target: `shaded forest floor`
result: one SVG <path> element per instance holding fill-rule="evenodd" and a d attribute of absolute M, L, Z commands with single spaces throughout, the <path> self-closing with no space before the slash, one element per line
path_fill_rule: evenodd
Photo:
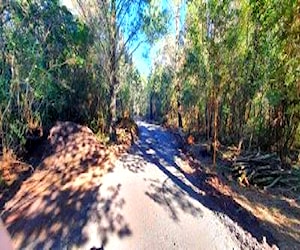
<path fill-rule="evenodd" d="M 267 190 L 263 190 L 252 186 L 246 187 L 241 186 L 234 180 L 227 178 L 228 174 L 228 168 L 221 168 L 229 164 L 221 160 L 220 159 L 217 165 L 217 169 L 213 171 L 211 156 L 205 152 L 195 155 L 191 152 L 185 151 L 190 164 L 194 169 L 196 175 L 202 180 L 200 185 L 205 189 L 214 191 L 211 195 L 220 206 L 225 210 L 232 210 L 237 209 L 246 211 L 253 215 L 265 230 L 269 231 L 280 249 L 300 249 L 300 193 L 295 191 L 285 191 L 277 187 Z M 229 204 L 233 204 L 227 200 L 232 200 L 241 207 L 239 208 Z M 243 215 L 240 213 L 238 220 L 243 220 Z"/>

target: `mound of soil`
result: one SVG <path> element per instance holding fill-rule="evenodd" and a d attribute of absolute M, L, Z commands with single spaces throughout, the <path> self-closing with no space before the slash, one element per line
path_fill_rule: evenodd
<path fill-rule="evenodd" d="M 0 163 L 2 167 L 2 180 L 0 184 L 0 211 L 4 207 L 5 203 L 13 197 L 18 191 L 22 185 L 27 185 L 26 180 L 35 172 L 40 175 L 46 175 L 46 170 L 53 179 L 61 179 L 61 176 L 67 172 L 75 176 L 90 169 L 96 168 L 101 172 L 105 172 L 109 167 L 105 170 L 104 163 L 107 163 L 109 158 L 117 155 L 127 149 L 125 145 L 112 146 L 108 147 L 100 143 L 92 131 L 88 127 L 82 126 L 72 122 L 58 122 L 50 130 L 48 138 L 47 138 L 34 148 L 36 149 L 29 154 L 27 162 L 18 161 L 11 157 L 3 159 L 0 159 Z M 64 182 L 70 182 L 71 178 L 65 179 Z M 52 183 L 52 180 L 45 178 Z"/>
<path fill-rule="evenodd" d="M 46 225 L 47 228 L 59 238 L 63 237 L 63 229 L 73 221 L 74 221 L 84 218 L 86 221 L 86 210 L 89 209 L 89 204 L 95 199 L 97 188 L 101 183 L 102 176 L 113 168 L 113 164 L 120 153 L 122 153 L 127 148 L 123 145 L 105 146 L 99 142 L 94 134 L 89 128 L 70 122 L 57 122 L 57 124 L 51 129 L 47 140 L 43 146 L 36 152 L 41 158 L 40 163 L 30 177 L 21 183 L 19 188 L 15 193 L 14 197 L 7 202 L 1 215 L 4 222 L 10 234 L 13 238 L 13 242 L 16 249 L 24 247 L 28 242 L 24 235 L 28 235 L 28 238 L 34 239 L 41 237 L 39 228 Z"/>

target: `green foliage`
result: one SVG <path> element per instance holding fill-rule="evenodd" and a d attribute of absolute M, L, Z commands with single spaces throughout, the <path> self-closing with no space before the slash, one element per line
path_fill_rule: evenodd
<path fill-rule="evenodd" d="M 165 26 L 168 16 L 152 1 L 117 1 L 113 0 L 108 2 L 90 1 L 91 5 L 79 5 L 90 15 L 86 16 L 79 12 L 78 18 L 74 17 L 65 6 L 60 6 L 60 1 L 36 0 L 38 1 L 13 1 L 9 4 L 0 6 L 0 148 L 4 153 L 8 148 L 18 155 L 24 154 L 26 142 L 29 137 L 42 135 L 35 133 L 42 129 L 47 130 L 58 120 L 67 120 L 90 126 L 94 132 L 103 135 L 107 132 L 111 122 L 111 109 L 114 95 L 118 94 L 118 112 L 123 114 L 127 109 L 132 115 L 145 113 L 145 105 L 139 105 L 145 101 L 145 85 L 131 61 L 131 50 L 141 34 L 150 42 L 157 40 L 165 31 Z M 136 18 L 131 18 L 134 12 Z M 97 9 L 97 16 L 93 11 Z M 78 0 L 74 4 L 82 2 Z"/>
<path fill-rule="evenodd" d="M 136 116 L 134 115 L 143 116 L 145 113 L 145 100 L 146 96 L 145 89 L 145 84 L 137 69 L 136 69 L 132 63 L 122 63 L 119 70 L 120 74 L 119 78 L 121 82 L 117 97 L 117 101 L 119 109 L 118 117 L 123 117 L 129 114 L 131 116 Z"/>
<path fill-rule="evenodd" d="M 284 155 L 290 147 L 299 145 L 300 101 L 299 75 L 300 45 L 299 34 L 300 26 L 298 1 L 241 1 L 231 0 L 187 1 L 187 13 L 184 27 L 176 29 L 175 40 L 171 34 L 164 37 L 164 45 L 148 79 L 142 79 L 132 62 L 131 54 L 144 38 L 151 44 L 167 33 L 166 25 L 171 19 L 160 6 L 159 1 L 91 1 L 92 6 L 82 5 L 81 12 L 77 20 L 65 7 L 60 6 L 58 1 L 13 1 L 8 5 L 0 6 L 0 147 L 3 151 L 7 148 L 13 149 L 15 153 L 23 153 L 27 138 L 41 127 L 48 129 L 56 120 L 68 120 L 89 125 L 95 133 L 103 134 L 108 131 L 112 121 L 112 108 L 116 107 L 116 114 L 122 116 L 127 112 L 131 115 L 143 115 L 148 112 L 152 118 L 161 121 L 175 118 L 179 109 L 181 109 L 186 130 L 198 130 L 206 133 L 208 138 L 212 138 L 213 127 L 216 126 L 220 140 L 238 143 L 242 138 L 246 147 L 260 147 L 267 150 L 275 150 Z"/>
<path fill-rule="evenodd" d="M 148 102 L 148 112 L 147 112 L 151 119 L 161 122 L 165 121 L 167 115 L 171 109 L 172 87 L 172 83 L 174 76 L 173 72 L 167 67 L 157 66 L 149 77 L 147 87 L 148 99 L 147 104 Z"/>
<path fill-rule="evenodd" d="M 94 102 L 88 99 L 88 92 L 96 88 L 96 82 L 87 85 L 92 73 L 83 68 L 89 59 L 88 47 L 91 42 L 88 28 L 82 23 L 74 19 L 70 12 L 64 7 L 60 7 L 56 1 L 14 2 L 0 13 L 3 21 L 1 37 L 1 54 L 0 61 L 1 65 L 0 88 L 0 138 L 3 149 L 10 148 L 17 154 L 24 152 L 24 148 L 28 134 L 43 125 L 45 129 L 58 119 L 76 121 L 87 124 L 95 114 L 88 107 L 87 102 Z M 94 91 L 95 95 L 90 98 L 95 98 L 98 93 Z"/>
<path fill-rule="evenodd" d="M 299 38 L 300 22 L 298 16 L 300 6 L 298 1 L 239 1 L 231 0 L 217 1 L 213 0 L 205 1 L 187 1 L 187 13 L 185 23 L 185 42 L 180 49 L 184 49 L 184 61 L 174 74 L 179 75 L 181 84 L 180 93 L 183 106 L 186 130 L 194 130 L 196 119 L 200 132 L 206 131 L 208 138 L 212 139 L 212 132 L 215 125 L 219 136 L 219 140 L 237 143 L 242 139 L 246 147 L 259 147 L 265 150 L 275 150 L 283 156 L 294 145 L 299 145 L 300 100 L 299 75 L 299 61 L 300 57 Z M 155 70 L 151 77 L 152 93 L 159 86 L 158 91 L 166 91 L 161 88 L 162 82 L 154 86 L 153 82 L 157 74 Z M 176 83 L 171 81 L 171 89 L 176 87 Z M 212 116 L 217 113 L 216 125 Z M 162 114 L 165 114 L 171 110 L 163 109 Z M 168 75 L 168 67 L 162 70 Z M 161 103 L 157 103 L 158 108 L 164 107 Z M 167 94 L 164 99 L 169 100 Z M 177 52 L 173 48 L 173 54 Z"/>

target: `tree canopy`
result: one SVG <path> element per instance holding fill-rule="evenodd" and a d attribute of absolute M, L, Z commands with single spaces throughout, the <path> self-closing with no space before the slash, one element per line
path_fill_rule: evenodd
<path fill-rule="evenodd" d="M 299 1 L 293 1 L 195 1 L 191 0 L 186 2 L 187 8 L 185 23 L 182 31 L 184 43 L 179 45 L 177 51 L 164 49 L 162 53 L 169 54 L 179 53 L 182 61 L 174 73 L 167 65 L 163 66 L 155 65 L 150 78 L 150 86 L 157 75 L 158 70 L 161 74 L 168 74 L 167 80 L 156 81 L 159 86 L 160 91 L 164 91 L 164 84 L 180 92 L 173 91 L 171 95 L 164 95 L 157 101 L 159 108 L 163 108 L 159 115 L 162 120 L 166 117 L 173 117 L 170 122 L 176 124 L 174 118 L 178 108 L 177 103 L 170 101 L 180 95 L 182 106 L 183 126 L 186 131 L 197 131 L 213 141 L 219 140 L 226 144 L 243 142 L 243 146 L 248 149 L 258 148 L 269 151 L 276 151 L 283 157 L 293 145 L 299 144 L 300 98 L 299 67 L 299 20 L 297 16 L 299 12 Z M 172 108 L 160 104 L 165 102 L 172 103 Z M 152 99 L 149 103 L 152 111 Z"/>
<path fill-rule="evenodd" d="M 25 1 L 4 1 L 0 7 L 0 65 L 0 134 L 2 151 L 11 150 L 21 155 L 25 152 L 28 139 L 46 131 L 58 120 L 69 120 L 90 126 L 94 132 L 112 134 L 117 117 L 128 113 L 132 115 L 144 115 L 156 120 L 180 127 L 185 131 L 198 133 L 214 143 L 236 144 L 241 143 L 244 148 L 279 152 L 283 160 L 290 149 L 299 146 L 300 99 L 299 66 L 299 2 L 294 0 L 282 1 L 210 0 L 168 1 L 165 9 L 160 1 L 135 1 L 119 0 L 103 1 L 91 0 L 87 1 L 73 0 L 73 13 L 57 1 L 37 0 Z M 131 56 L 143 42 L 153 46 L 158 40 L 161 45 L 148 78 L 141 75 Z"/>

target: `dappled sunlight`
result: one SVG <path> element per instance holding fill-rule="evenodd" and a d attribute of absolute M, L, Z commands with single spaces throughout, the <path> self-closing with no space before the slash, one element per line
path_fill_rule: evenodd
<path fill-rule="evenodd" d="M 252 214 L 269 229 L 271 229 L 272 234 L 278 239 L 278 246 L 282 249 L 288 249 L 290 244 L 295 244 L 295 241 L 300 243 L 300 236 L 299 234 L 300 224 L 299 220 L 300 216 L 300 211 L 297 205 L 297 201 L 294 199 L 282 196 L 276 190 L 272 193 L 252 188 L 244 188 L 237 185 L 233 185 L 229 186 L 219 180 L 221 179 L 214 177 L 210 177 L 208 182 L 210 186 L 218 190 L 224 194 L 233 198 L 235 202 L 248 212 Z"/>
<path fill-rule="evenodd" d="M 99 198 L 97 206 L 97 215 L 98 221 L 101 221 L 101 225 L 98 229 L 98 232 L 102 239 L 103 245 L 107 244 L 109 234 L 115 233 L 122 238 L 128 236 L 132 234 L 128 223 L 127 223 L 122 215 L 122 209 L 125 204 L 125 200 L 119 196 L 121 185 L 117 185 L 116 187 L 112 187 L 112 186 L 108 188 L 105 196 L 100 198 Z M 108 194 L 108 197 L 104 197 Z"/>
<path fill-rule="evenodd" d="M 164 131 L 158 127 L 151 130 L 140 121 L 140 138 L 130 149 L 127 153 L 119 155 L 122 151 L 119 147 L 106 148 L 99 144 L 92 132 L 72 123 L 63 123 L 58 125 L 62 128 L 50 134 L 51 148 L 33 176 L 23 183 L 22 190 L 7 205 L 3 214 L 3 218 L 17 248 L 28 247 L 33 249 L 46 248 L 62 248 L 66 246 L 77 248 L 85 246 L 98 248 L 108 245 L 111 239 L 121 239 L 133 236 L 135 227 L 137 222 L 127 221 L 124 214 L 126 210 L 127 218 L 134 218 L 135 209 L 143 209 L 144 203 L 135 203 L 133 208 L 126 206 L 136 188 L 141 188 L 144 201 L 148 201 L 151 206 L 160 207 L 175 224 L 182 224 L 187 218 L 205 221 L 206 209 L 224 217 L 229 225 L 236 223 L 259 242 L 264 242 L 264 236 L 269 244 L 276 243 L 272 235 L 262 227 L 260 222 L 276 225 L 278 230 L 284 232 L 284 223 L 294 223 L 295 229 L 299 228 L 297 218 L 269 217 L 269 209 L 276 209 L 275 203 L 267 208 L 256 200 L 257 205 L 254 212 L 250 207 L 243 208 L 248 201 L 245 195 L 237 197 L 244 203 L 241 207 L 239 200 L 231 196 L 232 190 L 226 186 L 212 173 L 207 173 L 202 169 L 190 164 L 189 160 L 178 148 L 176 140 L 172 134 Z M 113 182 L 107 175 L 108 183 L 102 183 L 102 175 L 113 171 L 114 161 L 120 167 L 121 177 Z M 296 230 L 285 233 L 291 238 L 298 239 Z M 137 181 L 131 191 L 126 182 L 127 177 L 132 186 L 131 180 Z M 289 199 L 290 208 L 296 208 L 297 202 Z M 235 231 L 235 235 L 238 239 L 243 231 Z M 147 176 L 158 172 L 160 177 Z M 70 130 L 63 126 L 74 126 Z M 109 177 L 116 178 L 117 174 Z M 124 199 L 125 194 L 129 195 Z"/>
<path fill-rule="evenodd" d="M 0 213 L 17 249 L 84 249 L 123 248 L 120 242 L 131 245 L 125 249 L 153 247 L 158 243 L 151 238 L 161 240 L 158 245 L 164 249 L 189 249 L 194 247 L 203 249 L 270 248 L 273 243 L 281 248 L 300 248 L 300 150 L 299 17 L 299 1 L 208 1 L 90 0 L 21 0 L 0 2 Z M 137 239 L 148 241 L 141 247 L 135 245 Z M 203 245 L 201 235 L 208 233 L 207 242 Z M 207 219 L 215 228 L 206 228 Z M 189 236 L 197 231 L 192 241 Z M 196 230 L 200 224 L 203 231 Z"/>
<path fill-rule="evenodd" d="M 188 162 L 177 156 L 175 156 L 174 159 L 174 161 L 176 164 L 184 173 L 189 174 L 194 174 L 196 171 L 196 169 L 191 167 L 189 163 L 190 162 Z"/>
<path fill-rule="evenodd" d="M 285 242 L 295 241 L 300 242 L 300 237 L 299 233 L 300 227 L 300 211 L 298 207 L 296 202 L 291 201 L 291 205 L 286 204 L 286 198 L 280 200 L 277 196 L 271 195 L 264 193 L 254 194 L 249 191 L 241 191 L 233 194 L 234 199 L 245 208 L 267 225 L 271 225 L 274 231 L 276 231 L 281 242 L 279 246 L 284 249 L 286 249 Z M 266 198 L 267 195 L 270 198 Z M 292 210 L 294 212 L 288 212 Z M 298 217 L 295 217 L 297 213 Z"/>
<path fill-rule="evenodd" d="M 122 206 L 125 202 L 119 195 L 120 186 L 116 187 L 110 187 L 107 197 L 103 198 L 99 192 L 102 175 L 111 170 L 118 150 L 106 148 L 97 141 L 92 132 L 88 129 L 72 123 L 59 123 L 50 133 L 51 150 L 38 168 L 35 174 L 22 184 L 22 188 L 11 201 L 7 203 L 2 217 L 13 239 L 15 248 L 29 247 L 34 249 L 47 248 L 61 248 L 66 245 L 78 247 L 88 242 L 90 235 L 84 233 L 91 217 L 96 218 L 98 227 L 94 234 L 99 235 L 98 243 L 106 244 L 108 234 L 116 233 L 120 238 L 130 234 L 129 226 L 123 217 L 121 211 Z"/>
<path fill-rule="evenodd" d="M 145 171 L 146 163 L 142 156 L 135 155 L 126 153 L 126 154 L 122 155 L 120 160 L 123 162 L 123 167 L 134 173 L 144 172 Z"/>
<path fill-rule="evenodd" d="M 150 145 L 150 144 L 155 143 L 155 140 L 150 138 L 148 138 L 144 141 L 146 141 L 146 143 Z"/>
<path fill-rule="evenodd" d="M 211 184 L 205 181 L 209 176 L 204 171 L 200 176 L 195 167 L 191 167 L 185 156 L 180 152 L 175 138 L 171 134 L 153 126 L 151 130 L 144 122 L 139 122 L 139 126 L 141 131 L 141 137 L 134 147 L 134 153 L 141 156 L 153 165 L 150 166 L 157 167 L 166 177 L 164 184 L 154 180 L 145 180 L 148 184 L 148 188 L 145 194 L 156 203 L 163 207 L 174 221 L 180 221 L 178 215 L 179 211 L 195 216 L 201 216 L 202 212 L 195 204 L 199 203 L 213 211 L 218 213 L 223 214 L 231 219 L 256 238 L 258 242 L 264 242 L 264 236 L 266 236 L 267 242 L 270 244 L 276 243 L 272 235 L 259 224 L 258 219 L 252 215 L 232 199 L 229 195 L 229 189 L 227 195 L 222 193 Z M 236 237 L 239 237 L 240 232 L 237 232 Z"/>
<path fill-rule="evenodd" d="M 155 151 L 152 149 L 149 149 L 145 151 L 147 152 L 145 153 L 153 155 L 155 154 Z"/>
<path fill-rule="evenodd" d="M 180 217 L 178 215 L 178 209 L 195 217 L 202 217 L 202 213 L 201 209 L 191 202 L 189 195 L 181 189 L 175 184 L 167 178 L 163 183 L 153 180 L 148 180 L 149 184 L 149 189 L 146 193 L 147 196 L 157 203 L 164 207 L 167 211 L 169 215 L 172 219 L 176 221 L 180 221 Z"/>

